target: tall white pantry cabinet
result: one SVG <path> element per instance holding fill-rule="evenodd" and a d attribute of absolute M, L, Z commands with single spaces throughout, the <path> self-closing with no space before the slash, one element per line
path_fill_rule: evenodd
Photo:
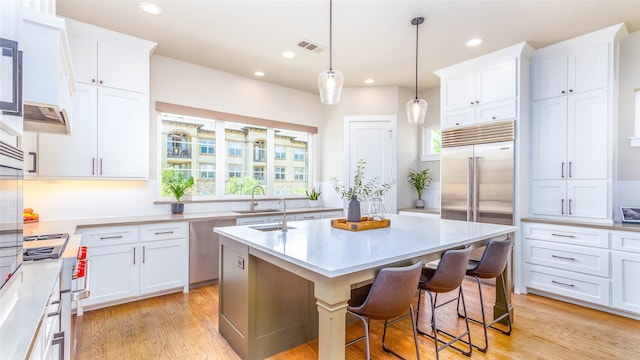
<path fill-rule="evenodd" d="M 619 24 L 538 50 L 531 63 L 531 174 L 530 217 L 522 221 L 523 273 L 524 286 L 519 289 L 631 317 L 640 319 L 640 290 L 636 276 L 640 270 L 640 231 L 613 224 L 613 189 L 615 177 L 615 142 L 618 117 L 617 110 L 619 43 L 628 34 L 624 24 Z"/>

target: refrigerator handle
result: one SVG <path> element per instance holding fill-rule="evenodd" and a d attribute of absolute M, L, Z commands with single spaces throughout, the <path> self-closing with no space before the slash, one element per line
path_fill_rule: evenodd
<path fill-rule="evenodd" d="M 468 169 L 467 176 L 468 174 L 467 183 L 467 221 L 472 221 L 473 218 L 474 194 L 475 185 L 474 158 L 469 156 L 468 161 Z"/>
<path fill-rule="evenodd" d="M 473 222 L 477 222 L 478 220 L 479 201 L 478 197 L 479 191 L 478 186 L 479 188 L 478 173 L 478 157 L 473 156 L 473 201 L 472 208 L 473 218 Z"/>

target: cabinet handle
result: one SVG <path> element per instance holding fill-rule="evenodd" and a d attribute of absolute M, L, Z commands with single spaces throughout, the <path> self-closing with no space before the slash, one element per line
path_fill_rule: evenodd
<path fill-rule="evenodd" d="M 92 78 L 91 81 L 92 83 L 96 83 L 96 79 L 94 78 Z"/>
<path fill-rule="evenodd" d="M 552 258 L 563 259 L 568 260 L 575 261 L 575 258 L 569 257 L 560 256 L 552 254 L 551 256 Z"/>
<path fill-rule="evenodd" d="M 146 248 L 147 247 L 143 246 L 143 260 L 142 258 L 143 264 L 144 264 L 146 260 Z"/>
<path fill-rule="evenodd" d="M 103 175 L 103 160 L 101 157 L 100 162 L 100 168 L 99 175 Z"/>
<path fill-rule="evenodd" d="M 32 156 L 33 156 L 32 167 L 33 168 L 27 171 L 30 173 L 36 173 L 37 171 L 37 153 L 35 152 L 29 152 L 28 154 Z"/>
<path fill-rule="evenodd" d="M 572 215 L 572 199 L 569 199 L 568 204 L 568 214 L 571 215 Z"/>
<path fill-rule="evenodd" d="M 172 231 L 165 231 L 163 232 L 156 232 L 155 235 L 171 234 L 175 233 Z"/>
<path fill-rule="evenodd" d="M 476 99 L 475 104 L 479 104 L 479 101 L 477 100 Z"/>
<path fill-rule="evenodd" d="M 566 92 L 567 91 L 563 90 L 562 89 L 561 94 L 565 94 Z"/>
<path fill-rule="evenodd" d="M 99 84 L 103 84 L 103 81 L 101 80 L 100 79 Z"/>
<path fill-rule="evenodd" d="M 564 215 L 565 214 L 564 209 L 564 204 L 565 200 L 563 199 L 561 199 L 561 215 Z M 551 234 L 554 235 L 556 234 Z"/>
<path fill-rule="evenodd" d="M 561 165 L 561 178 L 564 178 L 565 177 L 564 172 L 565 166 L 565 162 L 562 162 Z"/>
<path fill-rule="evenodd" d="M 569 89 L 569 92 L 572 93 L 573 91 L 573 89 Z"/>
<path fill-rule="evenodd" d="M 133 250 L 133 265 L 137 264 L 136 263 L 136 249 L 134 245 Z"/>
<path fill-rule="evenodd" d="M 474 105 L 474 101 L 472 101 L 471 100 L 470 105 Z"/>
<path fill-rule="evenodd" d="M 122 235 L 117 235 L 119 236 L 112 236 L 100 237 L 100 240 L 117 239 L 121 239 L 122 237 Z"/>
<path fill-rule="evenodd" d="M 95 175 L 95 158 L 92 158 L 92 175 Z"/>
<path fill-rule="evenodd" d="M 492 119 L 495 120 L 496 118 L 496 116 L 493 116 Z"/>
<path fill-rule="evenodd" d="M 573 287 L 576 285 L 564 283 L 553 280 L 552 279 L 552 283 L 565 286 L 569 287 Z"/>
<path fill-rule="evenodd" d="M 553 233 L 550 235 L 560 237 L 572 238 L 575 238 L 575 236 L 571 235 L 559 234 Z"/>
<path fill-rule="evenodd" d="M 568 171 L 568 177 L 571 178 L 572 178 L 572 162 L 569 162 Z"/>

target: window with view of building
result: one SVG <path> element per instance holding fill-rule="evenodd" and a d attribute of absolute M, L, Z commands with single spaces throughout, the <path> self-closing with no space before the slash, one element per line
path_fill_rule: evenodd
<path fill-rule="evenodd" d="M 193 176 L 195 184 L 191 192 L 192 199 L 204 198 L 214 196 L 221 198 L 250 195 L 253 188 L 258 185 L 262 187 L 268 195 L 288 195 L 303 194 L 309 187 L 309 140 L 313 133 L 213 119 L 191 117 L 166 113 L 160 113 L 160 135 L 162 139 L 161 169 L 163 178 L 175 175 L 177 170 L 186 178 Z M 163 186 L 160 195 L 169 196 Z"/>
<path fill-rule="evenodd" d="M 203 154 L 211 154 L 211 155 L 215 154 L 215 140 L 209 139 L 201 139 L 200 142 L 200 153 Z"/>

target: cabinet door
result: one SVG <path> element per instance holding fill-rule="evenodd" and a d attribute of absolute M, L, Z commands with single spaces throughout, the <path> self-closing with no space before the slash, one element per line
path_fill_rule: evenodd
<path fill-rule="evenodd" d="M 31 132 L 25 131 L 22 137 L 22 149 L 24 152 L 24 162 L 23 167 L 25 179 L 26 178 L 34 177 L 38 175 L 38 166 L 37 162 L 38 158 L 38 133 Z"/>
<path fill-rule="evenodd" d="M 499 120 L 514 119 L 516 118 L 516 99 L 508 99 L 510 100 L 496 101 L 488 103 L 481 103 L 475 107 L 475 122 L 477 123 L 493 121 Z"/>
<path fill-rule="evenodd" d="M 531 67 L 532 89 L 532 100 L 540 100 L 565 95 L 567 94 L 567 55 L 563 55 L 532 62 Z"/>
<path fill-rule="evenodd" d="M 139 93 L 103 87 L 99 87 L 98 92 L 98 101 L 100 105 L 98 109 L 98 147 L 99 160 L 97 168 L 98 175 L 106 177 L 133 178 L 148 179 L 149 167 L 149 121 L 147 105 L 147 95 Z"/>
<path fill-rule="evenodd" d="M 567 176 L 572 179 L 606 179 L 608 172 L 608 160 L 611 156 L 609 145 L 610 132 L 607 112 L 608 108 L 607 99 L 607 89 L 602 89 L 568 96 L 568 134 L 567 149 L 568 171 Z"/>
<path fill-rule="evenodd" d="M 640 314 L 640 288 L 638 285 L 638 274 L 640 274 L 640 254 L 636 253 L 623 252 L 619 251 L 612 251 L 613 274 L 612 279 L 612 289 L 613 293 L 612 300 L 612 306 L 616 308 Z"/>
<path fill-rule="evenodd" d="M 136 258 L 136 244 L 114 245 L 113 246 L 93 247 L 89 247 L 88 257 L 90 264 L 89 274 L 90 280 L 90 289 L 91 293 L 89 298 L 83 300 L 82 304 L 85 306 L 123 299 L 130 297 L 137 296 L 139 289 L 139 274 L 138 270 L 139 262 Z"/>
<path fill-rule="evenodd" d="M 475 106 L 475 71 L 468 72 L 441 80 L 443 81 L 441 88 L 442 104 L 442 110 L 447 111 L 471 107 Z"/>
<path fill-rule="evenodd" d="M 236 225 L 240 226 L 243 225 L 264 224 L 268 223 L 269 221 L 269 217 L 265 216 L 263 217 L 255 217 L 237 218 L 236 221 Z"/>
<path fill-rule="evenodd" d="M 475 121 L 475 106 L 469 106 L 469 107 L 461 109 L 455 111 L 451 111 L 443 113 L 441 121 L 441 128 L 444 129 L 460 126 L 472 125 Z"/>
<path fill-rule="evenodd" d="M 134 91 L 144 93 L 148 93 L 148 66 L 149 56 L 147 52 L 110 43 L 100 42 L 98 45 L 98 65 L 99 85 L 120 89 Z"/>
<path fill-rule="evenodd" d="M 97 121 L 97 87 L 90 85 L 78 83 L 73 98 L 73 117 L 71 135 L 64 135 L 43 133 L 39 134 L 39 175 L 57 177 L 86 177 L 96 175 L 95 168 L 98 159 L 96 154 L 97 142 L 96 131 Z"/>
<path fill-rule="evenodd" d="M 97 70 L 98 60 L 97 55 L 98 47 L 98 43 L 96 39 L 69 32 L 68 37 L 69 45 L 72 59 L 74 79 L 78 82 L 97 85 L 98 75 Z"/>
<path fill-rule="evenodd" d="M 566 152 L 567 130 L 567 101 L 566 97 L 558 97 L 549 99 L 533 102 L 532 107 L 531 143 L 532 179 L 561 179 L 567 176 Z"/>
<path fill-rule="evenodd" d="M 598 181 L 577 180 L 567 182 L 567 207 L 565 212 L 570 216 L 577 217 L 581 217 L 599 219 L 607 219 L 608 182 L 604 180 Z"/>
<path fill-rule="evenodd" d="M 609 85 L 609 43 L 603 43 L 582 50 L 571 52 L 568 57 L 568 88 L 569 94 L 604 88 Z"/>
<path fill-rule="evenodd" d="M 552 215 L 556 216 L 565 215 L 565 210 L 566 206 L 565 202 L 566 194 L 566 181 L 562 180 L 538 180 L 533 182 L 532 186 L 531 207 L 532 214 L 537 215 Z"/>
<path fill-rule="evenodd" d="M 141 261 L 140 288 L 141 294 L 149 293 L 176 288 L 184 287 L 187 282 L 187 267 L 186 238 L 180 239 L 146 242 L 141 245 Z"/>
<path fill-rule="evenodd" d="M 478 70 L 476 74 L 476 85 L 475 98 L 476 104 L 485 104 L 490 102 L 508 99 L 515 98 L 516 94 L 516 59 L 511 60 L 500 63 Z"/>

